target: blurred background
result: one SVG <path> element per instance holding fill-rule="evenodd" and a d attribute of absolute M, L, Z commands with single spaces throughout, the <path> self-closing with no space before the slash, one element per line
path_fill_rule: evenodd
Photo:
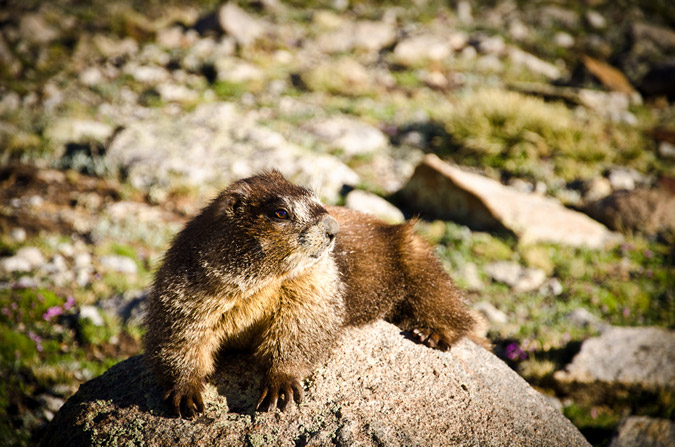
<path fill-rule="evenodd" d="M 211 1 L 4 0 L 0 14 L 0 445 L 30 445 L 39 440 L 46 423 L 79 385 L 140 351 L 140 321 L 146 289 L 165 249 L 183 223 L 230 181 L 273 166 L 294 181 L 316 188 L 324 201 L 372 212 L 393 223 L 420 214 L 419 232 L 437 247 L 438 254 L 483 320 L 483 330 L 494 344 L 496 353 L 561 410 L 595 446 L 620 445 L 633 434 L 639 445 L 674 442 L 675 336 L 675 8 L 671 1 L 436 1 Z"/>

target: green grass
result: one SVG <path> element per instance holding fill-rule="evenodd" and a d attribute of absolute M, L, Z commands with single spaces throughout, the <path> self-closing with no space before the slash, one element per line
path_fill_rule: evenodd
<path fill-rule="evenodd" d="M 499 89 L 481 89 L 475 92 L 467 91 L 458 98 L 452 109 L 436 113 L 433 118 L 444 125 L 447 136 L 438 151 L 459 163 L 483 167 L 487 166 L 499 169 L 515 176 L 545 181 L 551 176 L 545 167 L 550 164 L 554 173 L 565 180 L 586 179 L 599 174 L 607 167 L 614 164 L 628 164 L 644 172 L 655 164 L 652 152 L 643 150 L 650 145 L 639 128 L 604 121 L 600 119 L 586 120 L 578 117 L 562 103 L 548 103 L 541 99 Z"/>

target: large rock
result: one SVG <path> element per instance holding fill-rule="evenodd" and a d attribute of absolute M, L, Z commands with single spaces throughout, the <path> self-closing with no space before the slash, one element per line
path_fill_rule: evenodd
<path fill-rule="evenodd" d="M 374 325 L 350 331 L 329 361 L 312 373 L 304 402 L 299 406 L 292 405 L 285 413 L 256 413 L 254 409 L 259 390 L 259 380 L 246 356 L 225 358 L 220 371 L 206 389 L 204 414 L 192 421 L 167 418 L 161 404 L 160 391 L 146 371 L 142 357 L 135 357 L 115 366 L 102 376 L 87 383 L 63 406 L 46 431 L 42 446 L 84 446 L 103 444 L 156 446 L 245 445 L 429 446 L 434 445 L 481 446 L 589 446 L 577 429 L 510 368 L 487 351 L 464 339 L 448 353 L 429 349 L 406 338 L 395 326 L 381 322 Z"/>
<path fill-rule="evenodd" d="M 555 373 L 554 378 L 562 388 L 589 395 L 588 389 L 596 390 L 601 389 L 603 393 L 594 393 L 588 397 L 599 397 L 606 398 L 612 395 L 620 395 L 627 390 L 634 392 L 641 391 L 653 393 L 663 392 L 672 394 L 675 389 L 675 332 L 653 327 L 640 328 L 636 327 L 612 327 L 605 330 L 600 336 L 589 339 L 583 343 L 580 351 L 566 369 Z"/>
<path fill-rule="evenodd" d="M 632 416 L 627 418 L 621 423 L 617 429 L 617 434 L 611 442 L 610 447 L 666 447 L 675 445 L 675 422 L 664 419 L 656 419 L 643 416 Z"/>
<path fill-rule="evenodd" d="M 293 181 L 314 187 L 320 195 L 330 201 L 335 201 L 344 185 L 356 185 L 359 180 L 358 175 L 337 159 L 329 155 L 313 153 L 289 142 L 281 135 L 258 124 L 254 115 L 240 111 L 234 104 L 217 102 L 201 104 L 191 113 L 177 116 L 158 110 L 148 118 L 131 121 L 114 139 L 106 153 L 107 161 L 125 171 L 130 183 L 135 187 L 153 194 L 179 187 L 197 188 L 220 188 L 236 179 L 252 175 L 264 169 L 276 168 Z"/>
<path fill-rule="evenodd" d="M 663 186 L 652 189 L 640 188 L 633 191 L 619 190 L 605 197 L 590 203 L 585 208 L 586 212 L 591 216 L 614 230 L 630 233 L 637 232 L 647 235 L 668 234 L 675 235 L 675 190 L 665 184 Z"/>
<path fill-rule="evenodd" d="M 524 243 L 542 241 L 558 243 L 566 245 L 600 248 L 617 237 L 601 224 L 581 213 L 569 210 L 556 201 L 536 194 L 524 193 L 483 176 L 463 171 L 444 162 L 433 154 L 426 156 L 402 191 L 403 198 L 411 205 L 425 213 L 439 218 L 454 220 L 479 230 L 507 230 L 512 232 Z"/>

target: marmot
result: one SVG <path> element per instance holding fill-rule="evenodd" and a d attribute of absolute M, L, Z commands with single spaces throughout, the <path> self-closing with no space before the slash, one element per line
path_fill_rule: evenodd
<path fill-rule="evenodd" d="M 410 332 L 421 342 L 433 348 L 447 349 L 471 330 L 474 322 L 452 281 L 428 245 L 414 232 L 413 223 L 390 225 L 366 214 L 339 207 L 325 207 L 310 190 L 290 183 L 278 172 L 270 171 L 232 183 L 177 234 L 158 271 L 150 293 L 145 321 L 147 331 L 144 340 L 146 359 L 165 391 L 164 401 L 175 415 L 190 417 L 204 409 L 202 394 L 205 379 L 213 372 L 216 355 L 219 350 L 249 348 L 263 372 L 265 381 L 256 409 L 269 410 L 278 406 L 283 410 L 291 400 L 301 401 L 303 393 L 302 381 L 331 350 L 342 328 L 361 325 L 383 318 Z"/>

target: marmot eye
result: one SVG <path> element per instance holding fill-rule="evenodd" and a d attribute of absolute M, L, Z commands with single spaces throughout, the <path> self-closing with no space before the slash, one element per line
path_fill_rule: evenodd
<path fill-rule="evenodd" d="M 284 220 L 289 218 L 289 215 L 287 211 L 283 209 L 278 209 L 273 212 L 273 214 L 275 218 Z"/>

